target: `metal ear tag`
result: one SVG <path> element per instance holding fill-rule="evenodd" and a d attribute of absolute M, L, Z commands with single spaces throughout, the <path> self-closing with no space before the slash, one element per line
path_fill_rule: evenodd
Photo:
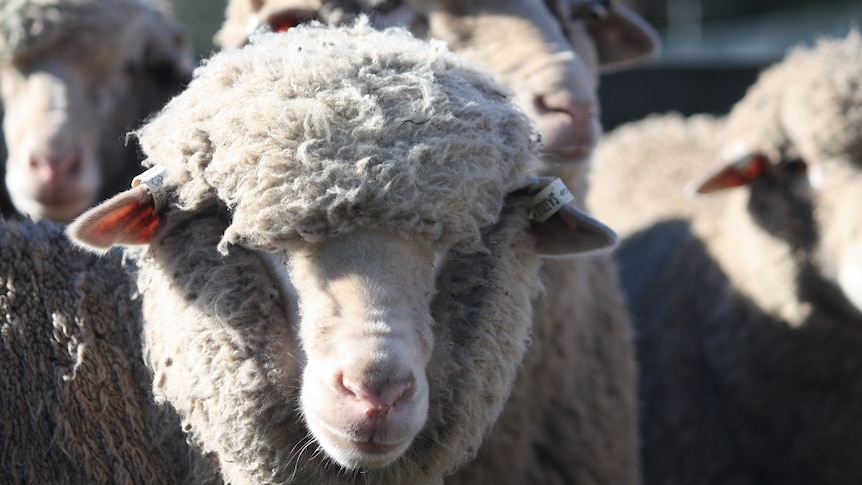
<path fill-rule="evenodd" d="M 156 164 L 137 176 L 133 178 L 131 185 L 133 188 L 143 183 L 148 189 L 153 199 L 154 211 L 156 213 L 160 212 L 166 204 L 167 192 L 165 185 L 165 176 L 167 172 L 166 168 L 162 165 Z"/>
<path fill-rule="evenodd" d="M 560 178 L 556 178 L 550 184 L 545 187 L 534 196 L 531 202 L 531 219 L 540 223 L 545 221 L 575 198 Z"/>

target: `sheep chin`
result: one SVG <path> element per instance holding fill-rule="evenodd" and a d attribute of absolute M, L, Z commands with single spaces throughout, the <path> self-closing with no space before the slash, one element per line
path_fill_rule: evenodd
<path fill-rule="evenodd" d="M 425 424 L 428 413 L 429 397 L 427 380 L 422 373 L 412 385 L 408 397 L 398 400 L 383 416 L 369 411 L 360 400 L 336 386 L 326 384 L 322 378 L 316 378 L 311 367 L 307 367 L 304 376 L 300 402 L 302 414 L 308 429 L 319 445 L 333 461 L 349 470 L 378 469 L 388 466 L 404 455 Z"/>

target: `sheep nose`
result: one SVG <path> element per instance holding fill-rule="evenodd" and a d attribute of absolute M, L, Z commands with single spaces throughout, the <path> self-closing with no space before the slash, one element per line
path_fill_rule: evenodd
<path fill-rule="evenodd" d="M 342 375 L 341 384 L 343 392 L 355 399 L 360 407 L 360 411 L 370 420 L 384 420 L 392 407 L 396 407 L 400 404 L 406 402 L 412 395 L 415 385 L 415 379 L 411 376 L 379 382 L 362 382 L 362 380 Z"/>
<path fill-rule="evenodd" d="M 593 98 L 577 97 L 566 91 L 561 91 L 540 95 L 534 95 L 532 100 L 533 110 L 537 117 L 537 122 L 545 151 L 562 154 L 575 153 L 586 155 L 591 152 L 601 136 L 598 101 Z"/>
<path fill-rule="evenodd" d="M 568 121 L 577 128 L 579 132 L 588 133 L 593 120 L 597 118 L 599 109 L 597 104 L 594 100 L 588 99 L 579 99 L 569 96 L 566 92 L 541 95 L 537 95 L 534 99 L 534 103 L 538 112 L 542 115 L 546 115 L 550 113 L 560 113 L 568 116 Z"/>
<path fill-rule="evenodd" d="M 29 159 L 29 168 L 34 177 L 42 184 L 55 186 L 64 184 L 69 180 L 73 178 L 80 172 L 82 164 L 82 157 L 80 152 L 76 151 L 69 154 L 59 156 L 32 154 Z"/>

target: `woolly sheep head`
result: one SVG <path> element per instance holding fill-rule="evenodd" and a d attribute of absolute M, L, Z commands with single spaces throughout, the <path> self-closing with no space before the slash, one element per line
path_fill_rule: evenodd
<path fill-rule="evenodd" d="M 122 190 L 129 177 L 139 170 L 134 147 L 124 147 L 123 136 L 146 116 L 160 108 L 190 78 L 192 65 L 191 51 L 184 34 L 171 18 L 142 0 L 9 0 L 0 7 L 0 83 L 4 112 L 3 134 L 8 150 L 5 171 L 5 183 L 15 210 L 32 218 L 67 222 L 97 202 Z"/>
<path fill-rule="evenodd" d="M 488 240 L 509 211 L 517 234 L 531 242 L 523 254 L 504 263 L 527 268 L 536 251 L 577 252 L 613 245 L 613 232 L 567 205 L 546 223 L 527 222 L 528 174 L 535 160 L 529 122 L 495 81 L 437 43 L 426 44 L 400 29 L 377 31 L 362 23 L 349 27 L 302 26 L 285 34 L 263 34 L 246 47 L 219 53 L 199 68 L 189 87 L 137 133 L 149 164 L 164 164 L 164 173 L 86 212 L 68 228 L 73 240 L 98 252 L 114 245 L 149 244 L 149 255 L 158 262 L 160 278 L 181 278 L 198 259 L 182 230 L 184 221 L 211 213 L 219 230 L 205 249 L 221 265 L 248 251 L 265 260 L 285 307 L 297 309 L 283 350 L 266 350 L 255 358 L 272 360 L 261 374 L 280 378 L 271 396 L 261 403 L 299 401 L 300 413 L 315 442 L 337 463 L 349 469 L 394 469 L 424 458 L 428 470 L 454 467 L 453 458 L 436 464 L 426 456 L 399 460 L 410 450 L 431 446 L 465 460 L 501 408 L 515 374 L 529 326 L 529 298 L 518 299 L 516 287 L 530 284 L 531 272 L 523 269 L 502 286 L 482 270 L 455 279 L 476 280 L 489 291 L 506 290 L 520 307 L 493 312 L 493 317 L 519 320 L 509 331 L 487 332 L 480 353 L 507 347 L 510 339 L 519 350 L 492 366 L 487 354 L 473 364 L 460 363 L 473 339 L 454 341 L 460 333 L 432 311 L 433 301 L 464 293 L 453 289 L 440 296 L 441 267 L 453 267 L 452 254 L 480 255 L 492 252 Z M 469 408 L 450 396 L 464 394 L 449 388 L 456 379 L 452 365 L 471 375 L 487 365 L 491 374 L 506 374 L 488 393 L 469 385 L 464 392 L 484 392 Z M 220 455 L 223 467 L 240 466 L 272 452 L 248 453 L 249 443 L 220 448 L 240 434 L 233 409 L 231 434 L 207 442 Z M 430 435 L 454 425 L 464 443 L 440 443 Z M 277 450 L 306 448 L 294 437 L 272 439 Z M 247 337 L 242 346 L 259 341 L 286 341 L 281 333 Z M 162 318 L 171 322 L 169 336 L 182 332 L 173 307 Z M 202 298 L 204 290 L 194 287 L 180 303 Z M 174 244 L 181 253 L 173 270 L 167 254 Z M 178 290 L 156 289 L 161 305 Z M 194 280 L 209 285 L 228 285 L 219 277 Z M 471 332 L 481 327 L 478 315 L 469 314 Z M 218 426 L 200 425 L 195 432 L 212 433 Z M 257 434 L 280 432 L 269 422 Z M 458 304 L 461 309 L 482 304 L 481 300 Z M 500 250 L 518 245 L 511 242 L 492 245 Z M 231 385 L 219 385 L 220 393 L 232 393 Z M 213 298 L 220 306 L 235 296 Z M 285 471 L 285 463 L 263 469 Z M 183 359 L 171 354 L 172 369 Z M 156 214 L 154 201 L 168 206 Z M 249 405 L 246 395 L 234 406 Z M 235 450 L 255 456 L 239 458 Z"/>
<path fill-rule="evenodd" d="M 766 70 L 729 115 L 726 136 L 730 160 L 692 185 L 696 193 L 708 193 L 739 186 L 749 187 L 748 211 L 763 230 L 785 243 L 805 267 L 802 274 L 813 274 L 807 280 L 826 281 L 838 288 L 858 311 L 862 311 L 862 220 L 859 216 L 862 199 L 862 82 L 862 35 L 853 30 L 844 39 L 820 39 L 815 46 L 794 48 L 783 61 Z"/>
<path fill-rule="evenodd" d="M 465 1 L 423 0 L 385 1 L 377 0 L 230 0 L 224 22 L 215 42 L 225 48 L 236 47 L 247 41 L 251 26 L 262 24 L 278 32 L 314 18 L 335 24 L 357 12 L 369 12 L 378 27 L 403 26 L 422 38 L 444 40 L 452 50 L 488 66 L 502 83 L 514 91 L 521 106 L 539 128 L 544 171 L 559 175 L 571 168 L 578 169 L 591 154 L 602 133 L 597 92 L 599 72 L 623 68 L 654 58 L 660 49 L 660 41 L 654 29 L 635 13 L 616 1 L 598 0 L 469 0 Z"/>

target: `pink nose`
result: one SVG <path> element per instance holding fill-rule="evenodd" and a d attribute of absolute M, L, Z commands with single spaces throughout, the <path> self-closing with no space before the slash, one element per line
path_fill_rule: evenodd
<path fill-rule="evenodd" d="M 593 100 L 586 100 L 574 98 L 564 92 L 534 97 L 534 103 L 540 115 L 544 115 L 548 113 L 561 113 L 567 115 L 571 124 L 580 131 L 588 132 L 593 121 L 598 115 L 598 104 Z"/>
<path fill-rule="evenodd" d="M 342 391 L 355 399 L 359 407 L 359 411 L 370 420 L 384 420 L 391 409 L 408 400 L 413 393 L 415 380 L 412 376 L 389 380 L 379 383 L 363 383 L 359 380 L 343 375 L 341 379 Z"/>
<path fill-rule="evenodd" d="M 58 186 L 66 184 L 69 180 L 77 176 L 81 169 L 82 163 L 82 157 L 79 151 L 71 154 L 57 157 L 32 154 L 29 159 L 29 165 L 32 175 L 41 183 L 47 185 Z"/>
<path fill-rule="evenodd" d="M 555 154 L 559 157 L 575 161 L 588 157 L 601 137 L 601 124 L 598 117 L 599 109 L 597 101 L 591 98 L 576 97 L 564 91 L 541 95 L 534 95 L 531 100 L 531 111 L 540 133 L 543 152 L 547 154 Z"/>

